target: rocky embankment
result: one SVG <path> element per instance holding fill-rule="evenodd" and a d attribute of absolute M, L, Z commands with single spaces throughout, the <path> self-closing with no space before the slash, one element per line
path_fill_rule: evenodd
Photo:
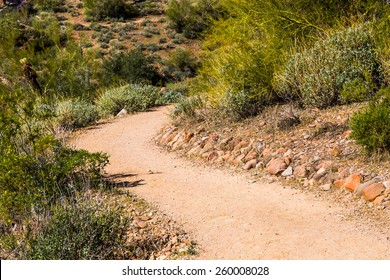
<path fill-rule="evenodd" d="M 164 146 L 169 150 L 179 152 L 190 158 L 197 158 L 203 161 L 216 166 L 226 166 L 232 169 L 241 170 L 255 176 L 272 181 L 279 179 L 285 180 L 292 184 L 298 184 L 304 188 L 325 192 L 330 192 L 336 189 L 343 189 L 350 199 L 361 199 L 380 209 L 390 208 L 390 183 L 388 171 L 372 172 L 373 167 L 360 164 L 356 157 L 359 148 L 349 136 L 349 130 L 336 122 L 323 122 L 313 124 L 304 129 L 298 129 L 279 135 L 268 133 L 261 133 L 251 130 L 245 130 L 223 129 L 217 133 L 206 130 L 202 125 L 192 128 L 184 128 L 168 125 L 163 128 L 155 139 L 158 144 Z M 264 121 L 259 121 L 256 127 L 262 127 L 268 124 Z"/>

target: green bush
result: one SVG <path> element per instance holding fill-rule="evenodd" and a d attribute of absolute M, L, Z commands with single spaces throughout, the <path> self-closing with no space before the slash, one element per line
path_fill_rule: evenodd
<path fill-rule="evenodd" d="M 216 19 L 219 17 L 221 10 L 221 6 L 219 5 L 219 1 L 211 0 L 170 0 L 166 12 L 166 14 L 172 23 L 175 30 L 180 33 L 183 33 L 185 37 L 190 38 L 198 38 L 205 29 L 209 26 L 212 19 Z"/>
<path fill-rule="evenodd" d="M 276 89 L 283 98 L 290 99 L 298 98 L 304 104 L 308 106 L 327 107 L 339 103 L 346 98 L 345 102 L 356 101 L 361 101 L 367 99 L 370 95 L 381 82 L 382 78 L 382 69 L 378 62 L 373 43 L 372 33 L 368 25 L 361 25 L 348 28 L 332 35 L 328 38 L 317 42 L 313 47 L 301 53 L 294 54 L 286 64 L 283 70 L 275 75 L 274 84 Z"/>
<path fill-rule="evenodd" d="M 366 108 L 352 116 L 350 122 L 350 126 L 352 130 L 351 137 L 356 140 L 358 144 L 362 145 L 367 153 L 390 151 L 390 88 L 379 90 L 377 100 L 371 101 Z"/>
<path fill-rule="evenodd" d="M 68 99 L 57 103 L 56 112 L 57 120 L 60 126 L 66 129 L 71 129 L 86 126 L 94 122 L 98 119 L 98 111 L 94 105 L 86 101 L 79 99 Z"/>
<path fill-rule="evenodd" d="M 153 57 L 147 56 L 139 49 L 135 49 L 126 53 L 117 54 L 108 58 L 103 61 L 100 76 L 100 82 L 104 85 L 109 86 L 115 83 L 123 82 L 130 83 L 143 83 L 156 85 L 161 82 L 161 78 L 155 66 Z"/>
<path fill-rule="evenodd" d="M 127 225 L 129 221 L 122 213 L 89 203 L 84 202 L 66 207 L 57 207 L 51 219 L 43 226 L 30 242 L 29 259 L 52 260 L 96 260 L 119 259 L 123 258 L 123 245 L 125 241 Z"/>
<path fill-rule="evenodd" d="M 101 116 L 115 115 L 123 109 L 126 109 L 130 113 L 135 112 L 144 111 L 153 106 L 158 105 L 157 101 L 159 98 L 159 90 L 153 86 L 132 84 L 128 84 L 123 86 L 110 89 L 104 92 L 98 99 L 96 103 L 100 112 Z"/>
<path fill-rule="evenodd" d="M 84 5 L 86 9 L 86 15 L 87 17 L 96 21 L 108 19 L 112 18 L 117 19 L 121 19 L 119 18 L 126 19 L 131 18 L 139 15 L 139 12 L 135 9 L 133 5 L 124 0 L 83 0 Z"/>
<path fill-rule="evenodd" d="M 189 118 L 193 118 L 197 116 L 197 110 L 203 107 L 203 102 L 200 96 L 191 96 L 189 97 L 184 97 L 179 100 L 178 101 L 176 105 L 171 114 L 174 118 L 182 117 Z"/>

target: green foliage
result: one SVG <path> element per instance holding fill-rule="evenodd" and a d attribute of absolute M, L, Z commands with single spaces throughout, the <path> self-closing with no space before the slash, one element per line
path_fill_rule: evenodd
<path fill-rule="evenodd" d="M 86 9 L 86 15 L 88 18 L 96 21 L 110 19 L 110 18 L 121 19 L 126 19 L 134 17 L 138 15 L 139 13 L 134 7 L 133 5 L 124 0 L 83 0 L 84 6 Z"/>
<path fill-rule="evenodd" d="M 117 259 L 123 257 L 119 254 L 125 241 L 127 225 L 129 221 L 121 212 L 108 209 L 102 206 L 85 202 L 65 207 L 56 207 L 53 215 L 49 221 L 43 226 L 30 242 L 29 259 L 54 260 L 79 260 L 83 259 L 90 260 L 98 260 Z"/>
<path fill-rule="evenodd" d="M 313 47 L 303 52 L 293 55 L 287 63 L 281 73 L 276 74 L 275 83 L 276 90 L 285 98 L 298 98 L 307 106 L 327 107 L 338 103 L 343 99 L 347 98 L 346 102 L 366 100 L 369 95 L 381 81 L 382 72 L 381 67 L 377 60 L 373 44 L 372 33 L 369 27 L 365 25 L 361 25 L 348 28 L 316 43 Z"/>
<path fill-rule="evenodd" d="M 200 96 L 191 96 L 189 97 L 184 97 L 179 100 L 176 105 L 172 112 L 172 116 L 176 118 L 181 117 L 189 118 L 193 118 L 197 116 L 197 110 L 203 107 L 203 102 Z"/>
<path fill-rule="evenodd" d="M 205 29 L 209 26 L 212 19 L 215 19 L 220 16 L 221 8 L 218 0 L 170 0 L 169 4 L 166 11 L 166 14 L 172 23 L 175 30 L 180 33 L 183 33 L 185 37 L 190 38 L 198 38 Z"/>
<path fill-rule="evenodd" d="M 388 87 L 379 91 L 377 100 L 372 101 L 364 110 L 353 115 L 350 121 L 350 126 L 352 130 L 351 137 L 357 141 L 357 143 L 363 146 L 367 153 L 372 153 L 377 152 L 390 151 L 390 88 Z"/>
<path fill-rule="evenodd" d="M 109 86 L 109 85 L 121 82 L 132 83 L 136 83 L 157 84 L 162 80 L 154 64 L 154 60 L 151 56 L 146 56 L 141 50 L 137 49 L 129 52 L 115 55 L 108 58 L 103 61 L 102 67 L 100 75 L 100 82 L 104 85 Z"/>
<path fill-rule="evenodd" d="M 145 85 L 130 84 L 110 89 L 104 92 L 98 99 L 96 103 L 101 115 L 104 116 L 111 115 L 115 115 L 121 111 L 122 109 L 126 109 L 129 113 L 135 112 L 144 111 L 153 106 L 158 105 L 157 101 L 159 98 L 159 90 L 153 86 Z"/>
<path fill-rule="evenodd" d="M 56 119 L 60 126 L 66 129 L 71 129 L 86 126 L 95 122 L 98 118 L 98 112 L 95 106 L 89 102 L 79 99 L 67 99 L 57 103 L 56 110 Z"/>

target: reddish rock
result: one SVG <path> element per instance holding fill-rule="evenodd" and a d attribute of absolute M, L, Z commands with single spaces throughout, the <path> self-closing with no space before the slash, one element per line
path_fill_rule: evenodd
<path fill-rule="evenodd" d="M 213 159 L 218 157 L 218 152 L 217 151 L 214 151 L 210 152 L 207 158 L 208 161 L 214 160 Z"/>
<path fill-rule="evenodd" d="M 350 175 L 345 181 L 345 183 L 341 186 L 351 191 L 353 191 L 358 187 L 362 180 L 362 178 L 360 174 L 358 173 L 357 173 Z"/>
<path fill-rule="evenodd" d="M 288 166 L 286 163 L 284 158 L 276 158 L 268 163 L 267 166 L 267 172 L 272 175 L 276 175 L 283 172 L 287 167 Z"/>
<path fill-rule="evenodd" d="M 363 190 L 363 197 L 368 201 L 372 201 L 379 196 L 385 191 L 385 188 L 383 184 L 381 183 L 374 183 Z"/>
<path fill-rule="evenodd" d="M 230 158 L 231 154 L 232 153 L 228 152 L 223 156 L 222 155 L 222 159 L 225 161 L 226 161 Z"/>
<path fill-rule="evenodd" d="M 216 134 L 211 134 L 210 133 L 209 138 L 215 142 L 217 142 L 219 138 L 220 137 Z"/>
<path fill-rule="evenodd" d="M 244 159 L 244 162 L 247 162 L 257 158 L 258 157 L 258 153 L 256 151 L 252 151 L 251 153 L 250 151 Z"/>
<path fill-rule="evenodd" d="M 257 159 L 253 159 L 249 161 L 248 161 L 243 168 L 244 170 L 248 170 L 253 168 L 256 167 L 257 163 L 258 163 Z"/>
<path fill-rule="evenodd" d="M 264 121 L 261 121 L 259 122 L 259 126 L 262 127 L 266 125 L 267 124 L 266 121 L 262 120 Z"/>
<path fill-rule="evenodd" d="M 283 154 L 287 152 L 288 151 L 284 148 L 280 148 L 274 153 L 277 154 Z"/>
<path fill-rule="evenodd" d="M 345 184 L 345 180 L 337 180 L 335 181 L 334 181 L 333 185 L 337 187 L 341 187 Z"/>
<path fill-rule="evenodd" d="M 234 159 L 232 163 L 235 165 L 243 164 L 243 163 L 242 159 L 243 160 L 245 156 L 246 155 L 242 154 L 240 155 L 236 158 Z"/>
<path fill-rule="evenodd" d="M 233 151 L 236 151 L 243 147 L 247 146 L 248 144 L 248 142 L 246 141 L 242 141 L 240 142 L 234 147 Z"/>
<path fill-rule="evenodd" d="M 385 196 L 383 195 L 376 197 L 374 201 L 373 202 L 374 205 L 377 206 L 382 204 L 385 198 Z"/>
<path fill-rule="evenodd" d="M 294 176 L 298 177 L 299 178 L 305 178 L 307 175 L 307 170 L 305 165 L 301 165 L 297 166 L 294 170 Z"/>
<path fill-rule="evenodd" d="M 268 157 L 271 156 L 272 152 L 269 148 L 264 148 L 263 152 L 262 153 L 263 158 L 264 157 Z"/>

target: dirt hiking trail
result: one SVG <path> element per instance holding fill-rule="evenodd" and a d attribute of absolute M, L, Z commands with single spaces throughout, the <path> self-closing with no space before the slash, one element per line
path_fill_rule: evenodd
<path fill-rule="evenodd" d="M 159 108 L 154 111 L 129 116 L 76 133 L 71 141 L 71 146 L 92 151 L 102 151 L 110 154 L 110 165 L 105 169 L 108 173 L 130 182 L 136 182 L 130 191 L 156 205 L 164 212 L 182 225 L 184 229 L 190 233 L 200 246 L 199 259 L 390 259 L 390 248 L 389 233 L 376 226 L 371 226 L 362 221 L 343 219 L 345 211 L 343 207 L 294 189 L 276 184 L 256 183 L 250 184 L 246 176 L 227 170 L 220 170 L 199 166 L 172 153 L 167 153 L 154 145 L 152 139 L 168 120 L 166 108 Z"/>

